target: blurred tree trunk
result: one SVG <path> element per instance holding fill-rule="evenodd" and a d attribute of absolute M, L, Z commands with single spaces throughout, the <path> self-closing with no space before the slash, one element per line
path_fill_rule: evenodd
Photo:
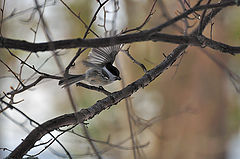
<path fill-rule="evenodd" d="M 170 114 L 174 114 L 174 112 L 180 112 L 154 126 L 154 132 L 157 132 L 157 138 L 156 143 L 152 143 L 155 147 L 152 156 L 148 156 L 149 158 L 176 159 L 225 159 L 226 135 L 225 128 L 226 110 L 228 102 L 226 98 L 225 89 L 226 77 L 223 72 L 208 57 L 202 53 L 200 49 L 196 47 L 192 47 L 191 49 L 188 48 L 187 53 L 183 58 L 183 62 L 181 63 L 175 76 L 173 77 L 176 67 L 171 67 L 171 69 L 165 72 L 157 81 L 162 81 L 157 84 L 158 90 L 164 97 L 164 101 L 163 110 L 161 115 Z M 149 1 L 142 3 L 137 3 L 134 1 L 125 1 L 126 3 L 129 25 L 130 26 L 135 26 L 140 24 L 148 14 L 153 2 Z M 155 59 L 159 59 L 159 64 L 161 61 L 159 54 L 165 53 L 168 54 L 174 49 L 173 45 L 162 45 L 162 43 L 153 43 L 150 45 L 160 45 L 162 49 L 156 51 L 158 55 L 155 55 Z M 178 7 L 181 5 L 176 5 L 170 8 L 168 4 L 172 2 L 167 2 L 166 6 L 170 13 L 177 13 L 174 7 Z M 162 19 L 154 19 L 154 16 L 147 25 L 152 23 L 159 24 L 163 22 Z M 144 11 L 136 15 L 135 13 L 140 10 Z M 141 55 L 145 56 L 145 54 L 138 53 Z M 172 32 L 176 32 L 174 29 Z"/>
<path fill-rule="evenodd" d="M 156 156 L 156 158 L 173 159 L 202 159 L 200 158 L 209 159 L 225 159 L 226 136 L 225 127 L 226 111 L 228 103 L 226 99 L 225 88 L 225 77 L 223 72 L 213 64 L 213 62 L 204 55 L 199 53 L 195 54 L 194 48 L 189 50 L 184 60 L 186 64 L 184 67 L 180 66 L 181 70 L 168 86 L 161 86 L 164 91 L 166 103 L 163 108 L 163 112 L 170 114 L 173 112 L 184 112 L 170 118 L 158 125 L 161 138 L 158 143 L 159 147 Z M 184 71 L 189 73 L 185 73 L 185 77 L 180 77 Z M 188 55 L 193 54 L 195 55 Z"/>

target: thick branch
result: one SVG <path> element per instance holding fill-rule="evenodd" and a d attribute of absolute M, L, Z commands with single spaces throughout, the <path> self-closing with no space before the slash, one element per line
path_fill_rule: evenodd
<path fill-rule="evenodd" d="M 210 4 L 199 6 L 192 8 L 170 20 L 154 28 L 137 33 L 130 34 L 107 38 L 93 39 L 80 39 L 82 38 L 75 39 L 55 41 L 51 42 L 39 43 L 31 43 L 26 41 L 10 39 L 2 37 L 0 37 L 0 48 L 18 49 L 35 52 L 42 51 L 49 51 L 53 49 L 65 49 L 83 47 L 101 47 L 113 45 L 118 44 L 123 44 L 135 42 L 146 41 L 152 40 L 153 41 L 161 41 L 175 43 L 179 44 L 183 44 L 184 43 L 180 41 L 185 37 L 180 36 L 176 36 L 164 34 L 156 33 L 167 27 L 186 17 L 190 14 L 196 11 L 205 9 L 216 8 L 220 9 L 220 8 L 229 6 L 236 5 L 236 2 L 233 0 L 227 0 L 229 1 L 225 1 L 218 3 L 214 4 Z"/>
<path fill-rule="evenodd" d="M 219 51 L 233 54 L 240 53 L 240 47 L 231 46 L 220 42 L 215 41 L 201 35 L 199 36 L 182 36 L 172 35 L 168 34 L 156 33 L 149 35 L 147 31 L 143 31 L 143 32 L 125 35 L 114 37 L 105 38 L 91 39 L 77 39 L 65 40 L 55 41 L 51 42 L 51 45 L 56 49 L 64 49 L 80 47 L 91 47 L 89 48 L 97 47 L 101 47 L 113 45 L 118 44 L 132 43 L 133 42 L 148 41 L 150 40 L 155 42 L 159 41 L 172 43 L 179 44 L 190 44 L 196 46 L 203 46 L 203 45 Z M 25 41 L 16 40 L 0 37 L 0 47 L 5 47 L 11 49 L 19 49 L 36 52 L 39 51 L 47 51 L 52 49 L 53 47 L 50 46 L 49 43 L 32 43 Z M 111 42 L 114 41 L 114 43 Z"/>

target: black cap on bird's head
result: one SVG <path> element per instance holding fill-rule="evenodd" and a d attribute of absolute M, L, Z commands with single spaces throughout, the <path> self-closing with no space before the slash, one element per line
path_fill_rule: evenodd
<path fill-rule="evenodd" d="M 105 67 L 110 71 L 108 72 L 110 72 L 115 76 L 117 77 L 116 80 L 121 80 L 120 76 L 119 75 L 120 73 L 118 69 L 110 63 L 107 63 Z"/>

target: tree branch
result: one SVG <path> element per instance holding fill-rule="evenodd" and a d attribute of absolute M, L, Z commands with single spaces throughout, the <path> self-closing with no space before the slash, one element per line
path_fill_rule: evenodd
<path fill-rule="evenodd" d="M 181 44 L 193 44 L 193 46 L 195 41 L 188 40 L 190 37 L 181 36 L 177 36 L 165 34 L 157 33 L 164 28 L 169 26 L 173 24 L 179 20 L 186 17 L 190 14 L 196 11 L 206 9 L 217 8 L 219 9 L 223 7 L 231 6 L 236 5 L 236 1 L 230 0 L 214 4 L 210 4 L 198 6 L 191 8 L 185 12 L 158 26 L 149 30 L 145 30 L 141 32 L 137 33 L 116 36 L 116 37 L 101 38 L 93 39 L 80 39 L 82 38 L 66 40 L 52 41 L 50 46 L 50 42 L 36 43 L 32 43 L 25 41 L 21 40 L 17 40 L 1 37 L 0 38 L 0 48 L 18 49 L 35 52 L 42 51 L 50 51 L 54 49 L 65 49 L 83 47 L 93 48 L 94 47 L 102 47 L 119 44 L 123 44 L 144 41 L 160 41 Z M 231 50 L 238 50 L 235 52 L 230 53 L 239 53 L 239 47 L 230 49 Z M 111 42 L 114 41 L 114 43 Z"/>
<path fill-rule="evenodd" d="M 65 40 L 55 41 L 51 42 L 55 49 L 62 49 L 82 47 L 88 47 L 92 48 L 97 47 L 103 47 L 113 45 L 119 44 L 123 44 L 135 42 L 148 41 L 150 40 L 156 42 L 160 41 L 178 44 L 190 44 L 196 46 L 200 46 L 209 47 L 213 49 L 221 51 L 221 52 L 233 54 L 240 53 L 240 47 L 235 46 L 231 46 L 223 43 L 212 40 L 202 35 L 198 36 L 182 36 L 159 33 L 155 33 L 150 35 L 146 32 L 148 31 L 143 31 L 143 32 L 125 35 L 113 37 L 93 39 L 79 39 Z M 16 40 L 0 37 L 0 48 L 19 49 L 23 50 L 36 52 L 39 51 L 47 51 L 52 49 L 52 47 L 50 47 L 48 42 L 44 43 L 32 43 L 25 41 Z M 114 44 L 112 42 L 114 38 Z"/>

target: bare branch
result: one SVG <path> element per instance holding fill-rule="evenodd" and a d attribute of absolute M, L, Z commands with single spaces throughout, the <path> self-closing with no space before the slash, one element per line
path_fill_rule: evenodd
<path fill-rule="evenodd" d="M 147 71 L 146 67 L 141 63 L 136 60 L 130 55 L 129 51 L 130 47 L 129 47 L 125 50 L 120 50 L 123 52 L 135 63 L 141 67 L 143 70 L 145 74 Z"/>
<path fill-rule="evenodd" d="M 16 74 L 5 62 L 0 59 L 0 62 L 6 66 L 10 72 L 11 72 L 21 85 L 23 88 L 24 86 L 24 85 L 21 80 L 20 80 Z"/>
<path fill-rule="evenodd" d="M 73 48 L 80 47 L 102 47 L 119 44 L 137 42 L 144 41 L 148 41 L 150 40 L 155 42 L 159 41 L 172 43 L 179 44 L 190 44 L 196 46 L 202 46 L 209 47 L 213 49 L 218 50 L 224 53 L 236 54 L 240 53 L 240 47 L 235 46 L 231 46 L 226 44 L 209 39 L 203 35 L 199 36 L 191 35 L 193 36 L 180 36 L 160 33 L 156 33 L 149 35 L 148 32 L 143 31 L 143 32 L 112 37 L 103 38 L 95 39 L 88 39 L 82 40 L 84 39 L 63 40 L 52 42 L 52 46 L 53 44 L 55 49 Z M 35 52 L 38 51 L 44 51 L 51 50 L 49 47 L 48 43 L 30 43 L 25 41 L 21 41 L 3 38 L 0 37 L 0 41 L 4 41 L 4 44 L 0 42 L 0 47 L 12 48 L 26 50 Z M 111 42 L 114 41 L 114 43 Z"/>
<path fill-rule="evenodd" d="M 146 41 L 152 40 L 153 41 L 159 41 L 170 42 L 180 44 L 194 44 L 188 39 L 191 37 L 187 37 L 188 41 L 182 39 L 186 37 L 178 36 L 172 36 L 167 34 L 163 34 L 157 33 L 155 32 L 158 32 L 164 28 L 174 23 L 192 13 L 195 11 L 205 9 L 216 8 L 220 8 L 235 5 L 235 1 L 226 1 L 228 2 L 224 2 L 213 4 L 205 5 L 194 7 L 190 9 L 178 16 L 156 27 L 149 30 L 145 30 L 141 32 L 113 37 L 106 38 L 88 39 L 81 39 L 81 38 L 69 40 L 52 41 L 50 46 L 48 42 L 35 44 L 28 42 L 24 41 L 16 40 L 0 37 L 0 48 L 19 49 L 36 52 L 39 51 L 47 51 L 55 49 L 64 49 L 80 47 L 103 47 L 112 45 L 117 44 L 123 44 L 135 42 Z M 232 53 L 239 53 L 239 47 L 233 47 L 235 48 L 231 48 L 229 49 L 235 52 L 229 52 Z M 76 55 L 72 60 L 70 65 L 73 64 L 76 59 L 80 54 L 80 52 L 76 54 Z M 111 43 L 113 39 L 115 43 Z"/>
<path fill-rule="evenodd" d="M 106 95 L 112 94 L 106 90 L 102 87 L 97 87 L 90 85 L 85 84 L 81 82 L 79 82 L 75 84 L 77 85 L 75 86 L 80 86 L 85 88 L 88 89 L 97 91 L 105 94 Z"/>
<path fill-rule="evenodd" d="M 96 33 L 90 28 L 88 26 L 85 22 L 80 16 L 81 15 L 77 15 L 63 0 L 60 0 L 63 5 L 76 17 L 80 20 L 80 21 L 85 27 L 87 29 L 91 32 L 96 36 L 98 37 L 97 33 Z"/>

